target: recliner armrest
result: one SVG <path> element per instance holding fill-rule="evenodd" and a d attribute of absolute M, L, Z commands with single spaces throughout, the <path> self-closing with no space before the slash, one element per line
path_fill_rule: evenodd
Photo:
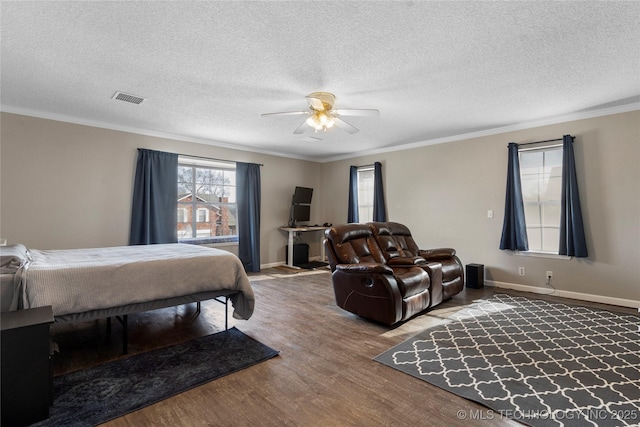
<path fill-rule="evenodd" d="M 377 263 L 364 263 L 360 264 L 340 264 L 336 265 L 336 271 L 351 274 L 384 274 L 393 275 L 393 270 L 386 265 Z"/>
<path fill-rule="evenodd" d="M 390 258 L 387 262 L 388 265 L 393 267 L 412 266 L 423 264 L 427 263 L 426 259 L 420 256 L 415 256 L 413 257 L 396 257 Z"/>
<path fill-rule="evenodd" d="M 434 260 L 438 260 L 449 259 L 456 255 L 456 250 L 452 248 L 435 248 L 437 249 L 420 250 L 419 255 L 428 261 Z"/>

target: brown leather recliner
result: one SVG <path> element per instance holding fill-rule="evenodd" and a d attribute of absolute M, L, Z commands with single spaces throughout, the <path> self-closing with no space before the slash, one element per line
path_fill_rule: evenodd
<path fill-rule="evenodd" d="M 435 290 L 432 293 L 432 306 L 450 298 L 463 290 L 464 286 L 464 270 L 463 265 L 460 260 L 456 255 L 455 249 L 451 248 L 441 248 L 424 250 L 419 248 L 412 236 L 410 230 L 405 225 L 395 222 L 372 222 L 367 224 L 373 231 L 374 235 L 383 246 L 382 242 L 388 239 L 392 243 L 387 243 L 388 247 L 394 248 L 400 257 L 423 257 L 427 262 L 427 266 L 433 262 L 437 262 L 441 264 L 441 268 L 442 276 L 441 280 L 442 286 L 442 293 L 440 297 Z"/>
<path fill-rule="evenodd" d="M 325 231 L 325 246 L 332 273 L 332 279 L 337 306 L 365 318 L 389 325 L 405 320 L 426 309 L 434 306 L 462 291 L 464 280 L 462 264 L 452 248 L 446 248 L 419 250 L 407 227 L 401 224 L 392 222 L 364 224 L 345 224 L 332 227 Z"/>
<path fill-rule="evenodd" d="M 337 305 L 346 310 L 367 319 L 390 325 L 409 318 L 429 307 L 431 303 L 431 279 L 424 268 L 419 265 L 426 262 L 420 257 L 385 257 L 370 227 L 364 224 L 345 224 L 331 227 L 325 231 L 325 246 L 331 269 L 333 286 Z"/>

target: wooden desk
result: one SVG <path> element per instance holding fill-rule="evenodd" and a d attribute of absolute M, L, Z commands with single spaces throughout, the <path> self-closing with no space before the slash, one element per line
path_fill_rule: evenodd
<path fill-rule="evenodd" d="M 293 261 L 293 256 L 294 252 L 293 241 L 296 233 L 300 232 L 323 231 L 320 235 L 321 259 L 324 263 L 325 259 L 325 248 L 323 243 L 324 239 L 324 231 L 328 227 L 320 226 L 305 226 L 293 227 L 283 226 L 278 228 L 283 231 L 288 232 L 288 246 L 287 267 L 294 269 L 298 269 L 300 267 L 294 266 Z"/>

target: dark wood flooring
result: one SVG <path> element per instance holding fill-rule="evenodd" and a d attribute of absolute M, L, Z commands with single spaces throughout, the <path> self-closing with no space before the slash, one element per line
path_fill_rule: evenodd
<path fill-rule="evenodd" d="M 444 304 L 397 327 L 390 328 L 368 322 L 338 308 L 334 302 L 329 272 L 290 274 L 278 269 L 271 269 L 251 276 L 256 299 L 256 307 L 253 317 L 247 321 L 230 319 L 230 325 L 281 352 L 278 357 L 222 378 L 106 423 L 108 427 L 141 426 L 468 426 L 504 426 L 521 425 L 515 421 L 503 418 L 481 406 L 376 362 L 372 358 L 426 328 L 438 324 L 465 305 L 494 292 L 493 288 L 467 289 Z M 135 354 L 217 332 L 224 328 L 223 306 L 215 301 L 202 303 L 202 313 L 196 316 L 194 304 L 143 313 L 129 317 L 129 353 Z M 55 359 L 55 375 L 121 358 L 120 323 L 113 322 L 111 337 L 106 336 L 106 324 L 103 320 L 76 324 L 55 324 L 51 330 L 60 350 Z M 634 309 L 588 303 L 584 305 L 635 314 Z M 500 291 L 559 301 L 564 299 L 497 289 Z"/>

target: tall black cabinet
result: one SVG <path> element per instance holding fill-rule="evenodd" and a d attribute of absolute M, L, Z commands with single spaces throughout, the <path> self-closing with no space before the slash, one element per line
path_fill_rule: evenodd
<path fill-rule="evenodd" d="M 54 321 L 51 306 L 2 313 L 0 318 L 1 344 L 1 414 L 2 426 L 22 426 L 31 424 L 49 417 L 49 407 L 52 396 L 52 368 L 50 334 L 50 324 Z"/>

